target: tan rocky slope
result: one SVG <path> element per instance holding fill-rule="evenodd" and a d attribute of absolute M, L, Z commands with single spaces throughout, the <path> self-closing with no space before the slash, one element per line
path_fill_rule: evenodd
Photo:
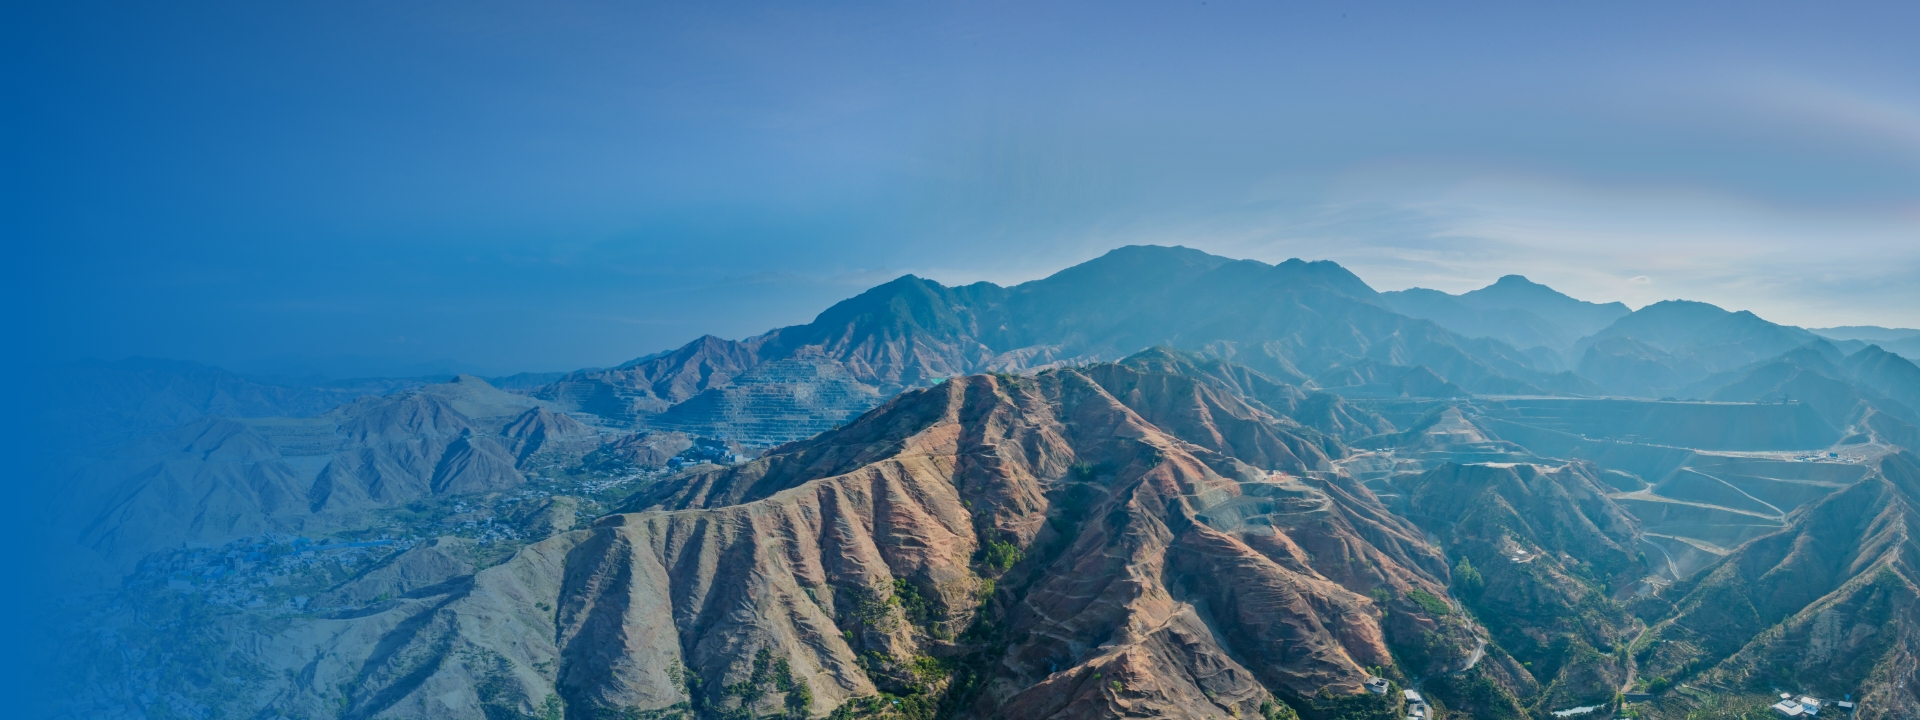
<path fill-rule="evenodd" d="M 1249 717 L 1290 705 L 1310 717 L 1355 710 L 1388 717 L 1387 699 L 1361 692 L 1366 666 L 1396 668 L 1396 652 L 1410 675 L 1440 672 L 1463 664 L 1476 632 L 1457 613 L 1429 611 L 1412 597 L 1446 595 L 1447 564 L 1413 526 L 1387 512 L 1363 487 L 1312 469 L 1326 462 L 1314 443 L 1286 436 L 1287 424 L 1200 383 L 1111 366 L 1028 377 L 973 376 L 905 394 L 844 429 L 636 501 L 641 507 L 531 547 L 507 563 L 478 573 L 470 589 L 414 605 L 405 622 L 380 614 L 359 621 L 393 625 L 364 661 L 339 665 L 352 717 L 443 717 L 508 705 L 529 713 L 552 697 L 574 718 L 605 713 L 796 713 L 819 717 L 855 698 L 893 697 L 909 708 L 937 705 L 973 717 Z M 1245 452 L 1268 467 L 1256 467 L 1222 452 Z M 1156 412 L 1171 428 L 1146 421 Z"/>
<path fill-rule="evenodd" d="M 1137 353 L 1121 361 L 1121 365 L 1143 372 L 1182 375 L 1208 385 L 1268 414 L 1310 428 L 1323 436 L 1345 442 L 1394 431 L 1393 425 L 1381 416 L 1349 405 L 1340 395 L 1319 391 L 1311 391 L 1279 381 L 1246 367 L 1203 355 L 1157 346 Z M 1339 452 L 1337 443 L 1323 441 L 1331 452 Z"/>

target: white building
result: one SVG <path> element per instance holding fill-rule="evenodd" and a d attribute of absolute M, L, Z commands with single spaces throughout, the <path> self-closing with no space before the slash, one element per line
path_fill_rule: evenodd
<path fill-rule="evenodd" d="M 1389 682 L 1383 678 L 1370 676 L 1363 683 L 1368 692 L 1375 694 L 1384 695 L 1387 691 Z"/>
<path fill-rule="evenodd" d="M 1431 713 L 1421 694 L 1417 691 L 1411 689 L 1402 691 L 1408 707 L 1408 720 L 1429 720 Z"/>
<path fill-rule="evenodd" d="M 1804 710 L 1798 702 L 1789 699 L 1780 701 L 1772 706 L 1772 710 L 1781 717 L 1792 718 L 1799 718 L 1805 716 Z"/>

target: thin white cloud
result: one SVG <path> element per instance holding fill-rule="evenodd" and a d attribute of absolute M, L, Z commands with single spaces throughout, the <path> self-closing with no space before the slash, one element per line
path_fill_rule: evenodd
<path fill-rule="evenodd" d="M 1508 273 L 1520 273 L 1585 299 L 1622 300 L 1635 307 L 1663 299 L 1688 298 L 1756 312 L 1781 322 L 1812 325 L 1849 323 L 1914 324 L 1920 315 L 1920 219 L 1897 214 L 1827 211 L 1776 207 L 1698 188 L 1624 188 L 1589 185 L 1555 177 L 1489 172 L 1442 186 L 1409 187 L 1388 177 L 1358 184 L 1370 188 L 1358 201 L 1371 205 L 1396 205 L 1427 215 L 1431 230 L 1422 236 L 1370 242 L 1361 227 L 1355 233 L 1359 247 L 1330 248 L 1329 255 L 1348 254 L 1364 277 L 1373 265 L 1392 277 L 1368 277 L 1384 287 L 1424 275 L 1456 293 Z"/>
<path fill-rule="evenodd" d="M 1920 108 L 1889 93 L 1871 93 L 1829 82 L 1819 82 L 1803 76 L 1787 74 L 1753 75 L 1728 87 L 1738 98 L 1748 100 L 1760 111 L 1824 126 L 1817 134 L 1856 138 L 1884 149 L 1905 154 L 1915 161 L 1920 161 Z"/>
<path fill-rule="evenodd" d="M 1291 257 L 1336 260 L 1380 290 L 1422 286 L 1458 293 L 1481 287 L 1506 274 L 1521 274 L 1579 298 L 1597 302 L 1622 301 L 1635 308 L 1666 299 L 1692 299 L 1755 312 L 1774 321 L 1814 327 L 1853 324 L 1920 326 L 1920 218 L 1900 213 L 1774 205 L 1704 188 L 1604 186 L 1555 176 L 1476 168 L 1449 177 L 1423 169 L 1376 167 L 1354 173 L 1321 205 L 1309 207 L 1255 207 L 1178 222 L 1129 227 L 1057 244 L 991 268 L 948 267 L 910 271 L 951 284 L 988 279 L 1004 284 L 1046 275 L 1120 245 L 1136 243 L 1184 244 L 1219 254 L 1275 262 Z"/>

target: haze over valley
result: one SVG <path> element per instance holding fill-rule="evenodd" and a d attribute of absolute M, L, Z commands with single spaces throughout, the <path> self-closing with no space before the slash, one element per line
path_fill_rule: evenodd
<path fill-rule="evenodd" d="M 1920 5 L 1747 1 L 1431 5 L 1117 1 L 848 3 L 361 0 L 165 3 L 79 0 L 0 9 L 0 220 L 6 425 L 0 436 L 0 717 L 57 720 L 1697 720 L 1920 718 L 1920 88 Z"/>

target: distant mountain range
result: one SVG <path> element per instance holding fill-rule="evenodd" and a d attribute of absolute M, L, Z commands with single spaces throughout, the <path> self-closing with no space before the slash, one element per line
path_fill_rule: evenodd
<path fill-rule="evenodd" d="M 1379 294 L 1335 263 L 1233 261 L 1184 248 L 1129 247 L 1029 284 L 947 286 L 907 275 L 830 307 L 812 322 L 737 341 L 710 337 L 615 367 L 539 377 L 283 383 L 185 363 L 130 361 L 62 367 L 50 425 L 69 437 L 44 515 L 102 586 L 61 659 L 89 680 L 61 691 L 67 714 L 129 714 L 159 698 L 195 713 L 269 717 L 1406 718 L 1411 687 L 1435 717 L 1518 718 L 1612 704 L 1631 690 L 1641 717 L 1733 717 L 1780 690 L 1860 699 L 1859 718 L 1920 716 L 1915 670 L 1915 483 L 1920 481 L 1920 368 L 1889 347 L 1906 337 L 1880 327 L 1804 330 L 1695 302 L 1669 301 L 1640 308 L 1581 302 L 1515 275 L 1461 296 L 1420 289 Z"/>
<path fill-rule="evenodd" d="M 1289 383 L 1324 388 L 1350 397 L 1387 396 L 1543 395 L 1708 398 L 1733 379 L 1724 376 L 1806 345 L 1828 354 L 1860 353 L 1868 344 L 1855 339 L 1829 340 L 1813 333 L 1700 303 L 1669 301 L 1630 311 L 1623 305 L 1581 302 L 1515 275 L 1459 297 L 1422 289 L 1378 294 L 1334 263 L 1234 261 L 1182 248 L 1128 247 L 1038 281 L 1007 288 L 984 283 L 950 288 L 909 275 L 834 306 L 813 322 L 736 342 L 708 336 L 672 352 L 642 358 L 610 370 L 575 372 L 534 393 L 569 411 L 613 424 L 721 434 L 762 446 L 804 438 L 858 414 L 888 395 L 943 378 L 975 372 L 1026 371 L 1120 358 L 1147 346 L 1163 345 L 1233 361 Z M 1904 423 L 1920 422 L 1911 411 L 1883 408 Z"/>
<path fill-rule="evenodd" d="M 385 394 L 451 380 L 457 373 L 437 373 L 385 377 L 361 376 L 354 379 L 248 375 L 194 362 L 136 357 L 113 361 L 90 360 L 57 365 L 43 371 L 36 394 L 44 436 L 66 448 L 109 446 L 149 434 L 166 431 L 209 415 L 233 419 L 283 416 L 298 417 L 316 415 L 358 398 Z M 521 373 L 488 380 L 502 389 L 521 390 L 544 386 L 566 373 Z"/>
<path fill-rule="evenodd" d="M 1920 329 L 1894 328 L 1886 328 L 1873 326 L 1846 326 L 1830 328 L 1811 328 L 1811 332 L 1836 341 L 1856 341 L 1878 345 L 1884 349 L 1908 357 L 1920 357 Z"/>
<path fill-rule="evenodd" d="M 327 380 L 378 377 L 446 377 L 457 375 L 493 376 L 506 374 L 488 368 L 447 358 L 423 361 L 391 357 L 360 355 L 311 356 L 284 354 L 235 364 L 234 370 L 257 377 L 292 379 L 305 378 Z"/>
<path fill-rule="evenodd" d="M 1276 265 L 1217 257 L 1186 248 L 1128 247 L 1041 280 L 1006 288 L 986 283 L 951 288 L 908 275 L 829 308 L 813 322 L 738 341 L 707 337 L 669 353 L 639 359 L 611 370 L 574 373 L 535 394 L 563 407 L 619 424 L 708 429 L 734 425 L 745 442 L 777 443 L 809 436 L 866 409 L 888 395 L 950 377 L 985 371 L 1026 371 L 1121 358 L 1148 346 L 1166 346 L 1230 360 L 1289 383 L 1356 388 L 1355 392 L 1406 392 L 1394 385 L 1413 367 L 1424 367 L 1461 392 L 1536 394 L 1599 391 L 1574 375 L 1542 363 L 1501 340 L 1466 335 L 1396 312 L 1385 297 L 1335 263 L 1292 261 Z M 749 425 L 731 419 L 747 393 L 765 397 L 753 404 L 791 420 L 765 419 Z M 1503 292 L 1495 298 L 1521 298 L 1531 291 Z"/>
<path fill-rule="evenodd" d="M 1527 351 L 1537 364 L 1556 370 L 1573 366 L 1565 357 L 1577 341 L 1601 330 L 1631 312 L 1623 303 L 1594 304 L 1577 300 L 1517 275 L 1509 275 L 1482 289 L 1458 295 L 1418 288 L 1380 294 L 1389 307 L 1402 314 L 1431 321 L 1465 336 L 1493 338 Z"/>

